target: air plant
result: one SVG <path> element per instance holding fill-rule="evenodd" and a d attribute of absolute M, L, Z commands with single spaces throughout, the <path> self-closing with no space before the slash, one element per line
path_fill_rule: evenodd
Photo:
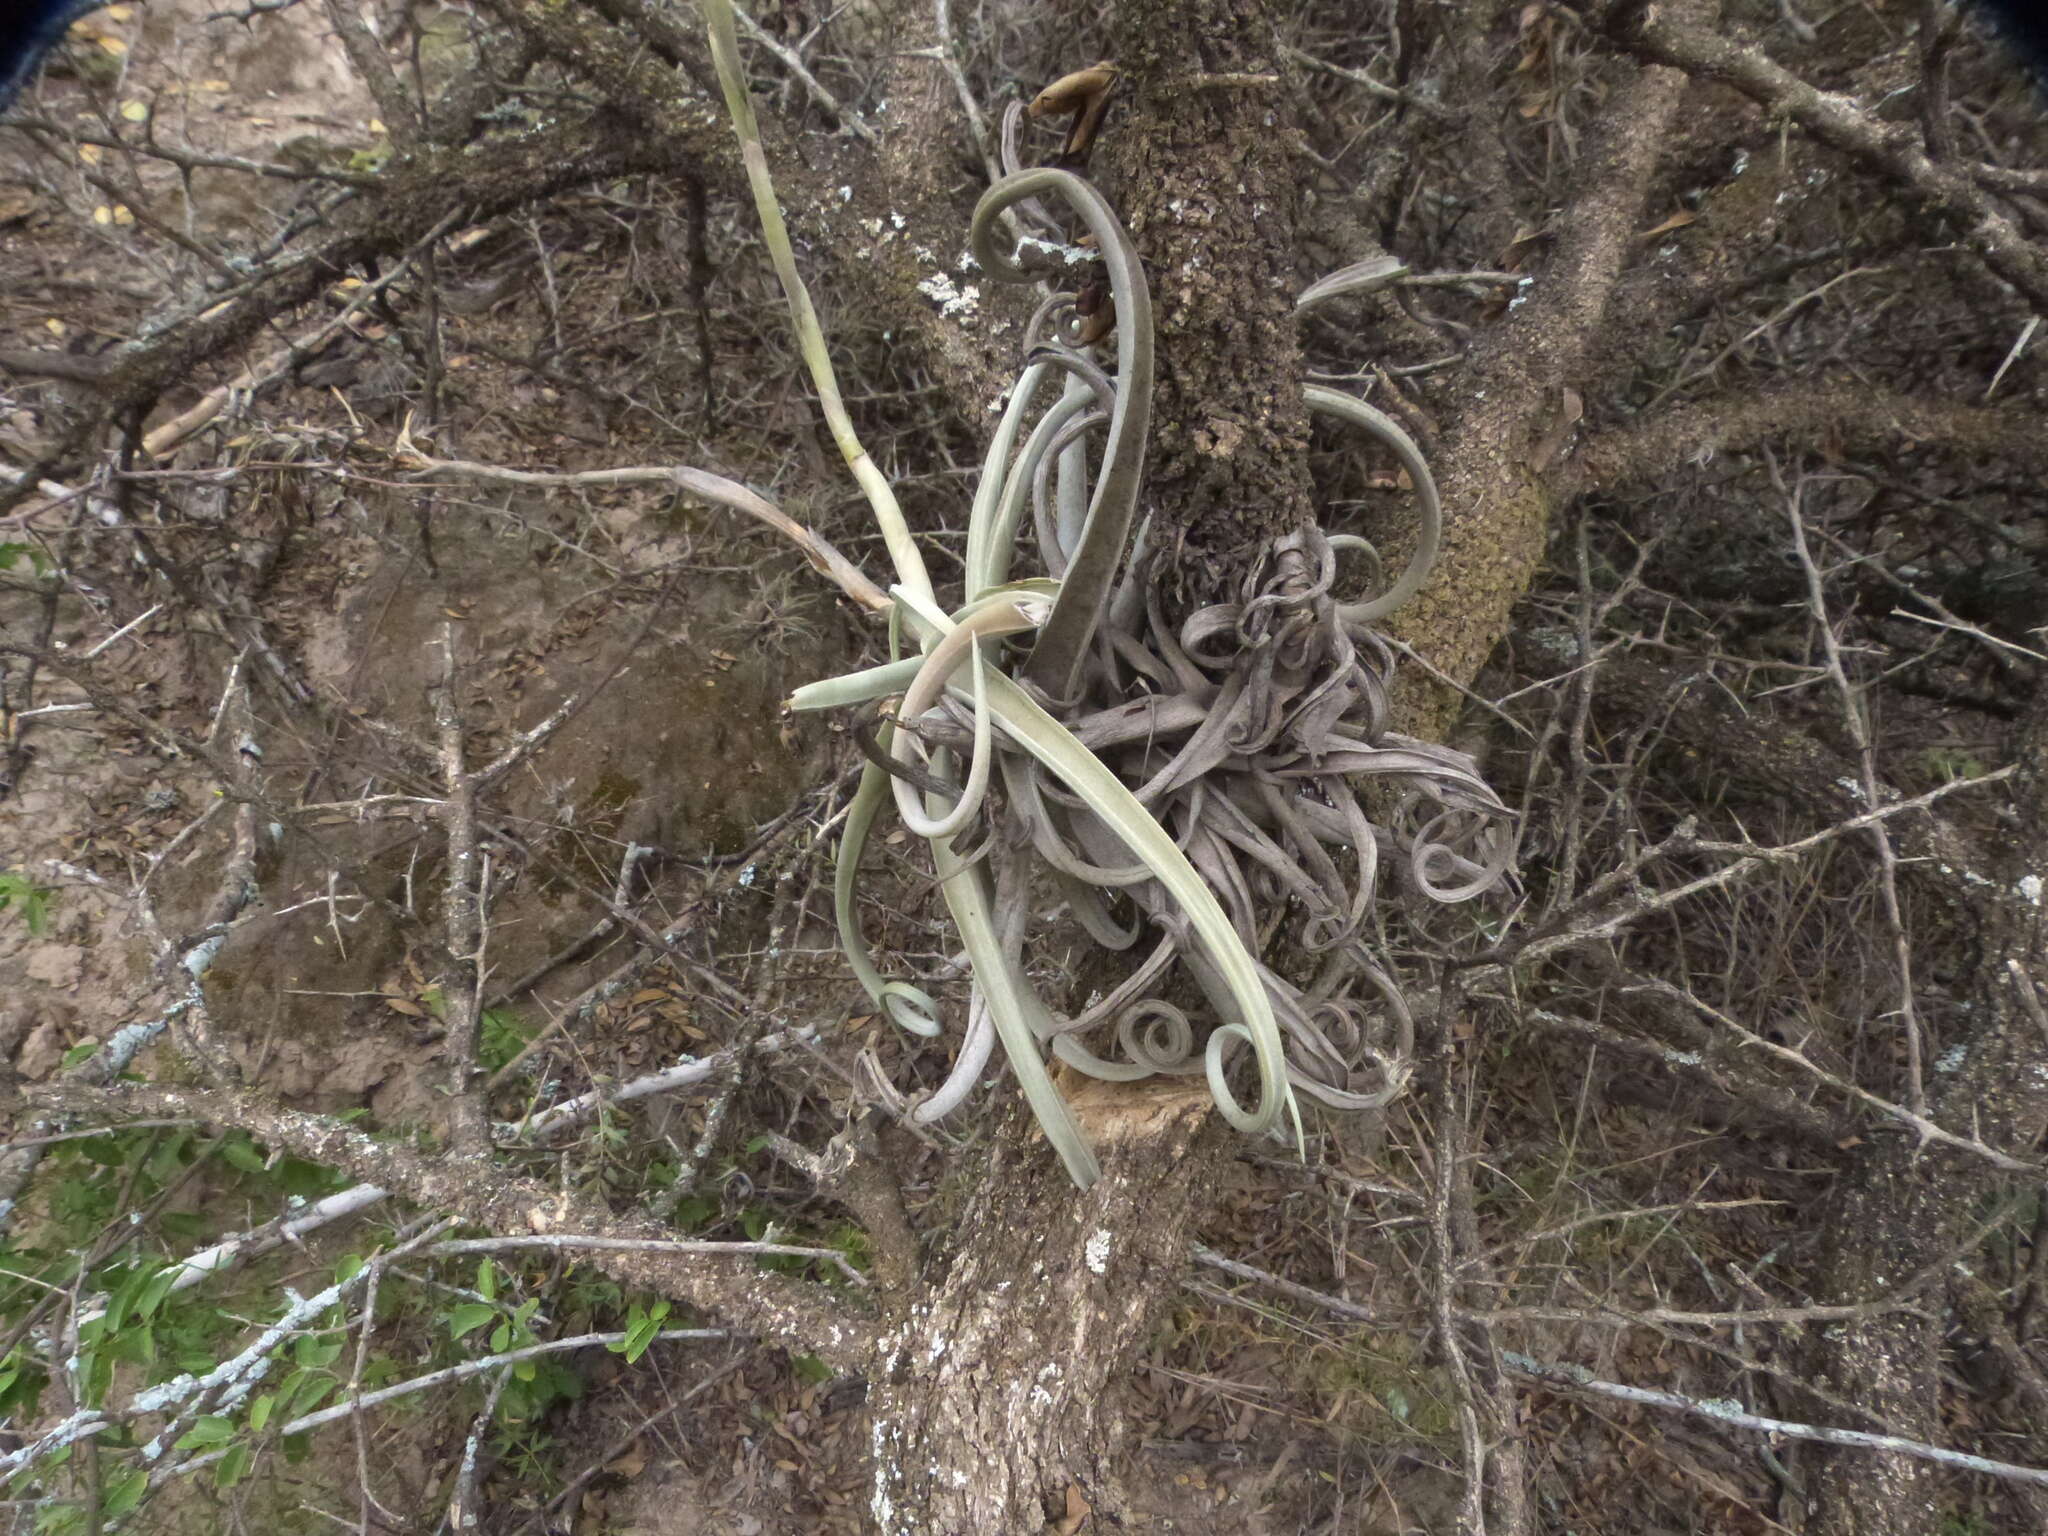
<path fill-rule="evenodd" d="M 1231 600 L 1170 621 L 1161 588 L 1168 564 L 1137 515 L 1153 383 L 1153 318 L 1143 267 L 1110 203 L 1074 169 L 1017 167 L 1015 106 L 1003 132 L 1004 176 L 980 199 L 970 232 L 974 256 L 991 280 L 1054 286 L 1026 331 L 1023 368 L 989 446 L 969 515 L 962 604 L 942 607 L 889 488 L 853 434 L 782 221 L 741 71 L 729 0 L 699 0 L 771 254 L 832 433 L 869 498 L 894 563 L 889 663 L 799 689 L 795 709 L 874 707 L 887 699 L 840 844 L 834 900 L 845 956 L 878 1011 L 912 1035 L 941 1035 L 940 1008 L 923 990 L 882 975 L 859 929 L 856 894 L 863 849 L 885 804 L 926 842 L 973 971 L 965 1032 L 950 1075 L 934 1093 L 908 1103 L 877 1073 L 877 1089 L 916 1124 L 935 1123 L 965 1101 L 999 1041 L 1046 1138 L 1084 1189 L 1100 1167 L 1046 1061 L 1107 1081 L 1203 1074 L 1221 1114 L 1247 1135 L 1300 1127 L 1297 1094 L 1342 1111 L 1386 1105 L 1410 1078 L 1415 1024 L 1401 990 L 1374 953 L 1369 934 L 1384 861 L 1435 902 L 1463 901 L 1503 882 L 1511 850 L 1507 811 L 1464 754 L 1387 729 L 1391 649 L 1372 626 L 1420 588 L 1435 561 L 1442 515 L 1433 478 L 1415 442 L 1383 412 L 1338 391 L 1310 386 L 1308 408 L 1394 452 L 1418 496 L 1422 537 L 1399 578 L 1377 598 L 1345 602 L 1336 595 L 1339 554 L 1353 551 L 1377 574 L 1378 553 L 1362 538 L 1307 527 L 1272 544 Z M 1022 949 L 1045 879 L 1093 940 L 1115 952 L 1150 948 L 1109 994 L 1068 1016 L 1049 1006 L 1026 977 Z M 1085 225 L 1113 313 L 1113 360 L 1098 360 L 1094 325 L 1059 284 L 1076 251 L 1050 202 Z M 1295 947 L 1317 963 L 1301 985 L 1259 958 L 1290 909 Z M 1400 267 L 1377 262 L 1324 278 L 1300 303 L 1400 279 Z M 1178 967 L 1221 1019 L 1200 1042 L 1193 1020 L 1165 994 Z M 1011 571 L 1027 513 L 1042 575 Z M 1231 1078 L 1247 1050 L 1257 1091 L 1242 1103 Z M 1087 439 L 1104 438 L 1095 468 Z"/>

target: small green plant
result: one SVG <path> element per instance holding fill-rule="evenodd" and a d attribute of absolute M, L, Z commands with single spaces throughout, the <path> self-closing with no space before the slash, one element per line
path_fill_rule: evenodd
<path fill-rule="evenodd" d="M 40 937 L 47 932 L 51 900 L 55 894 L 53 890 L 38 885 L 25 874 L 17 871 L 0 871 L 0 911 L 12 910 L 20 916 L 33 936 Z"/>
<path fill-rule="evenodd" d="M 1970 752 L 1954 747 L 1930 747 L 1922 754 L 1921 765 L 1925 774 L 1934 781 L 1943 783 L 1982 777 L 1988 770 L 1983 760 Z"/>
<path fill-rule="evenodd" d="M 657 1300 L 647 1308 L 636 1302 L 630 1307 L 624 1338 L 607 1344 L 608 1351 L 623 1355 L 628 1364 L 636 1363 L 655 1339 L 670 1311 L 670 1304 L 665 1300 Z"/>
<path fill-rule="evenodd" d="M 41 550 L 31 545 L 18 542 L 0 542 L 0 571 L 12 570 L 25 556 L 38 578 L 46 575 L 50 567 L 49 559 Z"/>
<path fill-rule="evenodd" d="M 520 1019 L 515 1011 L 502 1008 L 484 1010 L 479 1021 L 478 1061 L 484 1070 L 493 1073 L 500 1071 L 520 1054 L 536 1035 L 537 1030 Z"/>

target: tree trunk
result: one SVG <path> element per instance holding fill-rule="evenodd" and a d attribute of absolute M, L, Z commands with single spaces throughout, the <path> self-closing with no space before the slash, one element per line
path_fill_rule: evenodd
<path fill-rule="evenodd" d="M 1092 1190 L 1079 1194 L 1019 1110 L 1008 1116 L 982 1180 L 959 1223 L 957 1244 L 927 1261 L 927 1282 L 898 1332 L 884 1339 L 869 1402 L 875 1479 L 872 1512 L 884 1536 L 1011 1536 L 1086 1507 L 1111 1522 L 1123 1504 L 1116 1471 L 1127 1432 L 1114 1386 L 1186 1269 L 1191 1221 L 1215 1186 L 1228 1143 L 1205 1090 L 1176 1085 L 1135 1090 L 1090 1086 L 1076 1095 L 1076 1110 L 1097 1142 L 1105 1172 Z"/>
<path fill-rule="evenodd" d="M 884 1533 L 1012 1534 L 1089 1509 L 1111 1523 L 1125 1503 L 1116 1479 L 1127 1432 L 1112 1388 L 1184 1272 L 1191 1222 L 1212 1193 L 1227 1137 L 1203 1087 L 1169 1084 L 1133 1089 L 1086 1083 L 1075 1103 L 1103 1158 L 1104 1177 L 1084 1195 L 1014 1113 L 944 1260 L 933 1260 L 906 1321 L 884 1342 L 871 1394 L 876 1520 Z M 1135 0 L 1118 8 L 1113 33 L 1125 90 L 1106 131 L 1105 182 L 1145 262 L 1154 297 L 1159 366 L 1146 478 L 1153 547 L 1174 551 L 1183 600 L 1237 599 L 1240 580 L 1273 541 L 1311 518 L 1303 367 L 1293 317 L 1296 196 L 1268 18 L 1262 0 Z"/>
<path fill-rule="evenodd" d="M 1296 266 L 1296 185 L 1287 147 L 1292 124 L 1271 48 L 1275 32 L 1262 0 L 1129 0 L 1116 8 L 1112 35 L 1127 86 L 1107 129 L 1110 188 L 1146 266 L 1153 291 L 1159 354 L 1147 479 L 1154 546 L 1177 550 L 1178 576 L 1191 599 L 1237 600 L 1237 580 L 1270 541 L 1306 524 L 1311 516 L 1305 376 L 1292 305 L 1301 281 Z"/>

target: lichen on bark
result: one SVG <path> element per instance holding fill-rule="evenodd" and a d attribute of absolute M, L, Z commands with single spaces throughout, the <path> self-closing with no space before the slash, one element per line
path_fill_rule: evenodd
<path fill-rule="evenodd" d="M 1135 0 L 1116 9 L 1113 32 L 1125 98 L 1114 107 L 1103 157 L 1109 185 L 1148 269 L 1154 295 L 1160 356 L 1147 484 L 1153 543 L 1177 551 L 1180 578 L 1190 599 L 1235 598 L 1237 581 L 1265 544 L 1312 521 L 1302 357 L 1294 320 L 1297 187 L 1287 148 L 1292 121 L 1272 53 L 1272 20 L 1260 0 Z"/>

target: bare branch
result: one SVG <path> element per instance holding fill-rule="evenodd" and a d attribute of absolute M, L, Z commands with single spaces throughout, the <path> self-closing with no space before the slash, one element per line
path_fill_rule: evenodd
<path fill-rule="evenodd" d="M 1791 119 L 1826 144 L 1896 184 L 1927 211 L 1951 219 L 1977 254 L 2040 312 L 2048 314 L 2048 255 L 2032 243 L 1963 168 L 1931 159 L 1912 125 L 1884 123 L 1851 98 L 1818 89 L 1771 60 L 1758 48 L 1728 40 L 1661 6 L 1635 10 L 1620 39 L 1642 58 L 1732 86 L 1773 113 Z"/>

